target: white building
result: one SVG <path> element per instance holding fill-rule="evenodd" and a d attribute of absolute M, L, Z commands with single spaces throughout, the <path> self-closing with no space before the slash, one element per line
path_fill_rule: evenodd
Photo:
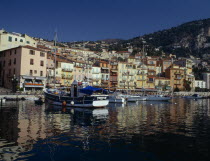
<path fill-rule="evenodd" d="M 210 89 L 210 73 L 203 73 L 203 79 L 206 83 L 206 88 L 209 89 Z"/>
<path fill-rule="evenodd" d="M 101 76 L 102 78 L 101 72 L 101 68 L 96 66 L 93 66 L 92 69 L 92 85 L 95 86 L 100 86 L 101 84 Z"/>
<path fill-rule="evenodd" d="M 15 48 L 21 46 L 28 45 L 33 47 L 37 47 L 37 42 L 31 37 L 25 34 L 15 33 L 14 32 L 10 33 L 2 29 L 1 31 L 0 29 L 0 51 L 6 50 L 8 49 Z"/>
<path fill-rule="evenodd" d="M 206 82 L 203 80 L 195 80 L 195 89 L 196 87 L 204 89 L 206 88 Z"/>

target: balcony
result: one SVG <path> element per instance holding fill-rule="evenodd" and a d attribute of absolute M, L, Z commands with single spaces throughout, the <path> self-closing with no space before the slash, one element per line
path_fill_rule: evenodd
<path fill-rule="evenodd" d="M 62 79 L 66 79 L 71 80 L 73 79 L 73 76 L 66 76 L 62 75 Z"/>
<path fill-rule="evenodd" d="M 102 70 L 101 73 L 109 74 L 109 71 L 107 70 Z"/>
<path fill-rule="evenodd" d="M 137 78 L 138 81 L 146 81 L 146 78 Z"/>
<path fill-rule="evenodd" d="M 118 69 L 111 69 L 111 72 L 115 73 L 118 72 Z"/>
<path fill-rule="evenodd" d="M 183 78 L 181 77 L 176 77 L 173 79 L 177 80 L 181 80 Z"/>
<path fill-rule="evenodd" d="M 147 74 L 142 72 L 138 72 L 137 75 L 147 75 Z"/>
<path fill-rule="evenodd" d="M 99 74 L 101 72 L 99 71 L 92 71 L 92 74 Z"/>
<path fill-rule="evenodd" d="M 135 74 L 133 73 L 129 73 L 130 76 L 133 76 Z"/>
<path fill-rule="evenodd" d="M 181 75 L 183 73 L 177 72 L 175 72 L 174 75 Z"/>
<path fill-rule="evenodd" d="M 92 78 L 93 81 L 97 81 L 101 80 L 101 78 Z"/>
<path fill-rule="evenodd" d="M 70 68 L 63 68 L 62 71 L 65 72 L 72 72 L 74 70 Z"/>
<path fill-rule="evenodd" d="M 106 81 L 101 81 L 102 84 L 108 84 L 110 82 Z"/>

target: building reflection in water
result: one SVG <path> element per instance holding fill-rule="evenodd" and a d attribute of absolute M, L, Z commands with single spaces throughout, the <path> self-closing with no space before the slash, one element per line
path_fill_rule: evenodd
<path fill-rule="evenodd" d="M 147 102 L 131 103 L 124 105 L 111 104 L 106 108 L 92 110 L 79 108 L 72 109 L 70 108 L 64 109 L 54 106 L 35 106 L 33 102 L 21 102 L 10 104 L 0 109 L 0 160 L 14 160 L 21 156 L 21 157 L 26 158 L 34 155 L 33 147 L 38 141 L 40 145 L 39 149 L 42 149 L 42 145 L 48 145 L 50 152 L 56 152 L 58 146 L 71 146 L 85 150 L 91 150 L 100 151 L 103 147 L 94 147 L 94 141 L 98 140 L 111 147 L 119 145 L 115 143 L 120 140 L 124 142 L 124 144 L 138 144 L 138 148 L 142 149 L 146 147 L 149 143 L 145 141 L 146 137 L 169 134 L 191 137 L 197 137 L 200 131 L 207 129 L 208 124 L 205 124 L 205 120 L 208 120 L 210 115 L 210 100 L 205 99 L 199 100 L 174 99 L 172 102 Z M 204 120 L 200 118 L 206 118 Z"/>

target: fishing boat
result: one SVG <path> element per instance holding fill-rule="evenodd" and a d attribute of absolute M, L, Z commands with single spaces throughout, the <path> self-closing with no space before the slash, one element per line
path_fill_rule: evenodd
<path fill-rule="evenodd" d="M 109 102 L 108 97 L 108 95 L 102 93 L 105 91 L 101 88 L 96 88 L 91 86 L 87 86 L 85 87 L 79 83 L 75 80 L 72 84 L 71 87 L 70 92 L 68 92 L 64 90 L 62 90 L 66 88 L 57 89 L 59 88 L 51 89 L 44 89 L 45 98 L 50 104 L 63 106 L 76 107 L 85 107 L 92 108 L 103 107 L 107 106 Z"/>

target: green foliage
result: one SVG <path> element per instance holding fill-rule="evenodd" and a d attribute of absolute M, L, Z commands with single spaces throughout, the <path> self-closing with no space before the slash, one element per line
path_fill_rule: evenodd
<path fill-rule="evenodd" d="M 207 71 L 207 69 L 200 64 L 199 66 L 198 64 L 198 67 L 193 66 L 193 72 L 196 80 L 202 80 L 203 78 L 203 77 L 202 73 Z"/>
<path fill-rule="evenodd" d="M 177 86 L 174 90 L 174 92 L 179 92 L 180 91 L 178 87 Z"/>

